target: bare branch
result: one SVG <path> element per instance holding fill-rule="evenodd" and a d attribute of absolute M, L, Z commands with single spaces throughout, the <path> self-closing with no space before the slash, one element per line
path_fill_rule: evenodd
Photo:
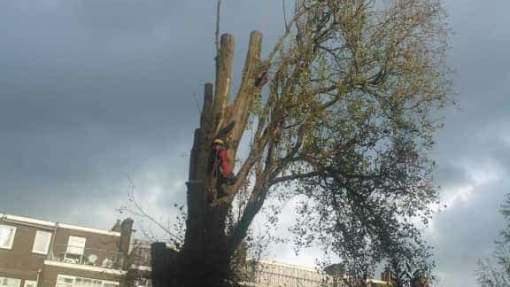
<path fill-rule="evenodd" d="M 172 232 L 168 227 L 164 226 L 161 222 L 157 220 L 147 212 L 145 210 L 136 199 L 135 194 L 136 187 L 130 178 L 128 177 L 129 184 L 128 197 L 129 201 L 134 205 L 135 209 L 136 210 L 132 210 L 126 207 L 121 211 L 126 211 L 131 213 L 134 215 L 142 217 L 147 219 L 158 227 L 162 230 L 167 234 L 168 234 L 171 240 L 178 244 L 182 243 L 182 239 L 177 235 Z"/>
<path fill-rule="evenodd" d="M 244 66 L 241 83 L 236 97 L 232 106 L 229 121 L 236 123 L 231 133 L 230 148 L 231 152 L 237 150 L 239 142 L 246 128 L 247 122 L 252 109 L 253 103 L 258 94 L 260 93 L 254 85 L 255 79 L 258 73 L 262 41 L 262 36 L 260 32 L 255 31 L 251 33 L 248 50 Z M 232 158 L 235 158 L 235 154 L 232 154 Z"/>
<path fill-rule="evenodd" d="M 273 185 L 285 182 L 297 180 L 310 178 L 315 177 L 320 175 L 321 173 L 314 171 L 315 172 L 311 172 L 302 174 L 296 174 L 285 176 L 278 177 L 272 180 L 270 184 Z"/>
<path fill-rule="evenodd" d="M 283 47 L 284 43 L 287 38 L 291 33 L 292 29 L 289 28 L 277 41 L 274 47 L 265 61 L 271 63 L 278 52 L 280 52 Z M 290 27 L 297 22 L 300 18 L 302 16 L 306 13 L 308 9 L 303 6 L 299 9 L 297 10 L 295 14 L 291 20 L 288 24 L 288 27 Z"/>
<path fill-rule="evenodd" d="M 222 0 L 218 0 L 217 3 L 216 23 L 215 42 L 217 56 L 216 56 L 217 58 L 219 53 L 220 47 L 220 28 L 221 14 L 221 10 Z"/>
<path fill-rule="evenodd" d="M 285 32 L 289 31 L 290 29 L 289 25 L 287 21 L 287 17 L 286 2 L 285 0 L 282 0 L 282 7 L 283 17 L 285 28 Z"/>
<path fill-rule="evenodd" d="M 231 85 L 232 68 L 234 52 L 234 39 L 232 35 L 228 34 L 223 34 L 221 37 L 221 46 L 218 55 L 218 61 L 216 75 L 215 93 L 213 107 L 213 121 L 215 128 L 215 134 L 221 129 L 223 124 L 227 125 L 228 123 L 224 123 L 226 109 L 228 104 Z"/>

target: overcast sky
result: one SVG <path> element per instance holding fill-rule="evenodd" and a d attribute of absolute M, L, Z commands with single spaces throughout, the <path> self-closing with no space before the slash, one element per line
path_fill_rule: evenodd
<path fill-rule="evenodd" d="M 193 130 L 197 126 L 198 108 L 203 82 L 213 79 L 215 1 L 209 0 L 37 0 L 0 0 L 0 211 L 14 214 L 101 228 L 109 228 L 120 215 L 115 210 L 126 202 L 129 176 L 136 186 L 136 195 L 157 217 L 164 216 L 172 202 L 183 202 L 185 191 L 184 183 Z M 436 182 L 441 185 L 443 201 L 449 207 L 435 217 L 426 235 L 435 247 L 441 286 L 476 286 L 473 276 L 477 258 L 489 255 L 504 221 L 497 211 L 510 187 L 510 26 L 510 0 L 448 0 L 446 6 L 452 31 L 449 63 L 457 71 L 454 79 L 459 105 L 445 111 L 445 128 L 438 133 L 434 156 L 438 164 Z M 237 45 L 237 59 L 242 59 L 249 31 L 257 29 L 264 33 L 266 50 L 282 29 L 280 0 L 224 0 L 223 30 L 235 34 Z M 271 252 L 275 259 L 311 264 L 316 251 L 310 250 L 296 258 L 289 247 L 287 251 Z"/>

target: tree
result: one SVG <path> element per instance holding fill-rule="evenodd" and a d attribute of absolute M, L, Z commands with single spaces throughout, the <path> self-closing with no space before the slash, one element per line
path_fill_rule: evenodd
<path fill-rule="evenodd" d="M 436 112 L 446 103 L 449 84 L 445 65 L 446 33 L 442 9 L 439 0 L 406 0 L 384 1 L 356 0 L 303 0 L 296 2 L 293 15 L 285 25 L 285 32 L 266 56 L 261 57 L 262 35 L 258 32 L 251 33 L 240 85 L 234 97 L 230 100 L 234 39 L 230 34 L 223 34 L 218 48 L 215 85 L 206 83 L 200 126 L 195 132 L 191 155 L 187 197 L 187 216 L 184 242 L 169 270 L 169 286 L 226 286 L 233 284 L 230 261 L 248 232 L 251 223 L 268 198 L 288 199 L 297 196 L 304 199 L 297 209 L 303 222 L 294 228 L 298 245 L 304 246 L 317 242 L 347 262 L 359 262 L 356 268 L 364 270 L 364 276 L 371 272 L 370 266 L 389 257 L 393 244 L 412 249 L 421 233 L 413 223 L 417 220 L 427 221 L 431 214 L 430 205 L 439 198 L 430 178 L 433 164 L 428 158 L 428 152 L 433 144 L 433 133 L 440 123 Z M 230 159 L 240 158 L 234 182 L 228 186 L 211 171 L 211 143 L 219 137 L 228 142 Z M 245 153 L 239 152 L 240 142 L 250 142 Z"/>
<path fill-rule="evenodd" d="M 389 252 L 390 256 L 387 261 L 384 274 L 385 279 L 394 283 L 393 287 L 402 287 L 427 286 L 435 279 L 432 273 L 435 264 L 430 260 L 432 256 L 431 248 L 417 238 L 416 241 L 416 246 L 409 247 L 404 244 L 394 244 L 388 248 L 392 250 Z"/>
<path fill-rule="evenodd" d="M 476 273 L 477 279 L 481 287 L 510 287 L 510 193 L 501 209 L 501 212 L 508 222 L 505 230 L 501 232 L 501 239 L 495 242 L 496 246 L 492 258 L 480 259 L 478 263 L 478 269 Z"/>
<path fill-rule="evenodd" d="M 504 266 L 498 260 L 495 262 L 489 259 L 478 260 L 478 269 L 476 273 L 477 280 L 482 287 L 506 287 L 510 286 L 510 280 L 509 275 Z M 500 254 L 495 256 L 502 256 Z M 505 255 L 508 256 L 508 253 Z"/>

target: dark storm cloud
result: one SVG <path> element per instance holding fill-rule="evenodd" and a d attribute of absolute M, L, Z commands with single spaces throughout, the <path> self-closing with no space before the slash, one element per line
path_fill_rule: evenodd
<path fill-rule="evenodd" d="M 213 80 L 215 1 L 111 0 L 64 1 L 60 0 L 31 1 L 21 0 L 0 2 L 0 183 L 0 211 L 104 227 L 116 216 L 115 209 L 125 202 L 129 176 L 136 186 L 137 195 L 158 215 L 164 214 L 171 202 L 183 201 L 187 159 L 186 154 L 190 148 L 193 130 L 197 123 L 203 82 Z M 265 41 L 273 40 L 281 28 L 279 10 L 271 9 L 271 1 L 252 3 L 244 1 L 225 4 L 223 25 L 237 37 L 236 66 L 240 68 L 250 29 L 268 29 Z"/>
<path fill-rule="evenodd" d="M 183 201 L 187 159 L 193 130 L 197 123 L 202 84 L 213 79 L 215 1 L 205 0 L 172 1 L 162 0 L 50 0 L 38 1 L 0 1 L 0 211 L 98 227 L 107 227 L 117 215 L 114 209 L 125 203 L 129 176 L 135 184 L 138 198 L 158 216 L 165 216 L 169 203 Z M 438 164 L 436 179 L 441 186 L 444 200 L 449 206 L 436 217 L 428 235 L 435 246 L 443 286 L 476 286 L 472 274 L 477 258 L 488 255 L 503 221 L 497 210 L 509 187 L 510 163 L 510 38 L 509 21 L 510 1 L 448 0 L 446 4 L 452 29 L 450 62 L 456 70 L 455 85 L 459 106 L 445 111 L 446 126 L 438 135 L 434 157 Z M 282 30 L 281 1 L 228 1 L 224 1 L 222 28 L 236 36 L 236 72 L 241 68 L 250 30 L 263 30 L 266 53 Z M 288 252 L 281 252 L 281 257 L 292 261 Z"/>
<path fill-rule="evenodd" d="M 444 129 L 439 133 L 435 154 L 439 167 L 436 174 L 437 183 L 442 186 L 443 202 L 450 205 L 437 216 L 429 234 L 436 249 L 436 257 L 441 275 L 441 286 L 477 286 L 473 275 L 477 259 L 488 256 L 492 250 L 494 241 L 503 227 L 504 220 L 498 211 L 505 197 L 510 190 L 510 183 L 507 179 L 510 174 L 510 103 L 510 59 L 506 51 L 510 50 L 510 33 L 507 29 L 509 22 L 506 12 L 510 7 L 509 1 L 495 1 L 488 3 L 477 1 L 457 1 L 446 2 L 452 28 L 450 62 L 456 71 L 455 80 L 455 88 L 458 92 L 456 99 L 459 105 L 448 110 Z"/>
<path fill-rule="evenodd" d="M 2 200 L 0 208 L 4 211 L 34 216 L 53 217 L 56 221 L 64 218 L 83 224 L 103 225 L 112 220 L 115 209 L 126 196 L 128 174 L 143 188 L 150 182 L 169 193 L 161 195 L 161 203 L 183 197 L 172 193 L 173 184 L 184 176 L 182 165 L 187 161 L 180 155 L 188 150 L 193 128 L 196 124 L 197 108 L 193 93 L 199 98 L 202 83 L 211 76 L 212 46 L 199 46 L 200 39 L 210 35 L 211 31 L 202 26 L 210 27 L 215 17 L 204 17 L 203 23 L 193 23 L 192 14 L 214 7 L 193 1 L 179 4 L 170 1 L 41 1 L 36 4 L 26 1 L 4 1 L 0 10 L 1 43 L 0 56 L 1 77 L 0 112 L 1 152 L 0 174 Z M 109 214 L 90 219 L 90 211 L 98 209 L 111 210 Z M 82 209 L 82 214 L 68 215 L 75 209 Z"/>

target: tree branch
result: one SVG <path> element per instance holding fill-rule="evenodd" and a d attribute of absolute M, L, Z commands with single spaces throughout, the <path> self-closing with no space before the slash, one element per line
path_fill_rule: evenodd
<path fill-rule="evenodd" d="M 282 0 L 282 5 L 283 17 L 285 28 L 285 32 L 288 32 L 290 29 L 289 25 L 287 21 L 286 5 L 286 1 L 284 0 Z"/>
<path fill-rule="evenodd" d="M 287 29 L 283 35 L 278 39 L 275 45 L 269 55 L 266 59 L 265 62 L 272 62 L 277 53 L 283 48 L 283 45 L 285 41 L 290 34 L 291 33 L 291 29 Z M 290 27 L 299 20 L 299 18 L 305 14 L 308 10 L 309 9 L 304 7 L 298 8 L 298 9 L 288 25 Z"/>
<path fill-rule="evenodd" d="M 319 176 L 322 174 L 320 173 L 315 171 L 313 172 L 306 173 L 300 174 L 296 174 L 285 176 L 278 177 L 274 179 L 270 182 L 270 185 L 273 185 L 289 181 L 292 181 L 301 179 L 305 179 L 314 177 Z"/>
<path fill-rule="evenodd" d="M 253 104 L 254 99 L 257 95 L 257 89 L 254 85 L 255 79 L 257 75 L 260 61 L 260 56 L 262 41 L 262 33 L 255 31 L 250 34 L 249 46 L 244 66 L 241 83 L 236 97 L 232 106 L 231 113 L 229 121 L 236 123 L 231 133 L 230 150 L 233 151 L 237 150 L 238 145 L 241 138 L 246 127 L 247 123 Z M 233 154 L 231 158 L 235 158 L 235 154 Z"/>
<path fill-rule="evenodd" d="M 215 43 L 217 55 L 218 58 L 220 47 L 220 42 L 219 40 L 220 36 L 220 32 L 221 8 L 222 0 L 218 0 L 217 3 L 216 26 L 215 39 Z"/>
<path fill-rule="evenodd" d="M 218 54 L 218 58 L 216 70 L 216 87 L 213 106 L 213 121 L 215 128 L 215 134 L 222 128 L 222 126 L 225 116 L 225 111 L 228 104 L 228 100 L 231 84 L 232 67 L 234 52 L 234 39 L 232 35 L 228 34 L 223 34 L 221 37 L 221 47 Z"/>

